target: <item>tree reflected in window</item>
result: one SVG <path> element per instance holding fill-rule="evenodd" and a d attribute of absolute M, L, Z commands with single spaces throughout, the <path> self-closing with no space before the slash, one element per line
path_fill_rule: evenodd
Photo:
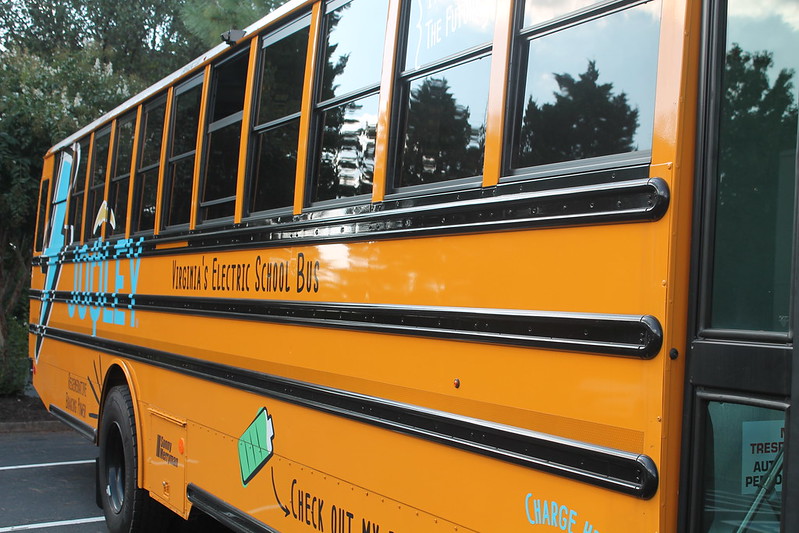
<path fill-rule="evenodd" d="M 793 206 L 796 166 L 797 117 L 796 91 L 793 83 L 794 71 L 788 68 L 774 69 L 774 53 L 767 51 L 747 52 L 734 42 L 728 49 L 723 75 L 718 144 L 716 219 L 711 327 L 721 328 L 779 331 L 787 331 L 789 326 L 791 252 L 793 239 Z"/>
<path fill-rule="evenodd" d="M 630 106 L 625 92 L 614 93 L 613 83 L 599 83 L 600 74 L 595 61 L 589 61 L 587 70 L 576 78 L 567 73 L 553 74 L 560 91 L 553 94 L 556 101 L 539 106 L 531 95 L 527 101 L 521 125 L 514 163 L 514 167 L 526 167 L 633 151 L 637 149 L 633 141 L 638 125 L 638 109 Z"/>

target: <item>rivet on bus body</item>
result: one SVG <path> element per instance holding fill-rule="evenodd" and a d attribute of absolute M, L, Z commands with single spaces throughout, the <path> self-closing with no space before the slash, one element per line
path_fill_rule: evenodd
<path fill-rule="evenodd" d="M 672 348 L 669 353 L 669 355 L 670 359 L 675 360 L 678 358 L 679 354 L 677 349 L 676 348 Z"/>
<path fill-rule="evenodd" d="M 455 378 L 453 384 L 456 389 L 460 387 L 461 383 L 460 380 L 461 379 Z"/>

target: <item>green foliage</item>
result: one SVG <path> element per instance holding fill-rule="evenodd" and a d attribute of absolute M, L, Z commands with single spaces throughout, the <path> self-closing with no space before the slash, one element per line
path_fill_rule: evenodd
<path fill-rule="evenodd" d="M 257 21 L 282 4 L 287 0 L 186 0 L 181 9 L 181 16 L 188 29 L 205 44 L 210 47 L 215 46 L 221 42 L 220 35 L 230 29 L 242 29 Z"/>
<path fill-rule="evenodd" d="M 44 153 L 54 144 L 201 53 L 204 47 L 183 25 L 178 12 L 184 0 L 144 0 L 136 2 L 119 2 L 115 0 L 10 0 L 0 4 L 0 355 L 3 355 L 8 333 L 15 316 L 20 316 L 20 299 L 28 284 L 39 181 Z"/>
<path fill-rule="evenodd" d="M 9 333 L 4 355 L 0 360 L 0 395 L 7 395 L 22 392 L 28 383 L 30 376 L 30 365 L 28 357 L 28 332 L 26 327 L 17 320 L 11 320 L 9 324 Z"/>

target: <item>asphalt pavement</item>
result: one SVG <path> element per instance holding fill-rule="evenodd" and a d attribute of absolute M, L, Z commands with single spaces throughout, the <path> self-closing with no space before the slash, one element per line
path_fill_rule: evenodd
<path fill-rule="evenodd" d="M 95 505 L 95 459 L 97 455 L 97 448 L 83 437 L 72 431 L 0 433 L 0 533 L 15 531 L 31 531 L 61 533 L 94 533 L 107 532 L 101 510 Z"/>

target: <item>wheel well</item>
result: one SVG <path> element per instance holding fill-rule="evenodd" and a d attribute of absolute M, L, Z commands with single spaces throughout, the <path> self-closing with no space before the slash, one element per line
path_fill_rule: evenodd
<path fill-rule="evenodd" d="M 121 367 L 115 364 L 110 367 L 107 372 L 103 383 L 103 387 L 101 397 L 101 402 L 98 420 L 102 420 L 102 415 L 105 404 L 105 401 L 108 393 L 113 387 L 121 385 L 131 389 L 125 374 Z M 99 424 L 95 444 L 99 446 Z"/>

